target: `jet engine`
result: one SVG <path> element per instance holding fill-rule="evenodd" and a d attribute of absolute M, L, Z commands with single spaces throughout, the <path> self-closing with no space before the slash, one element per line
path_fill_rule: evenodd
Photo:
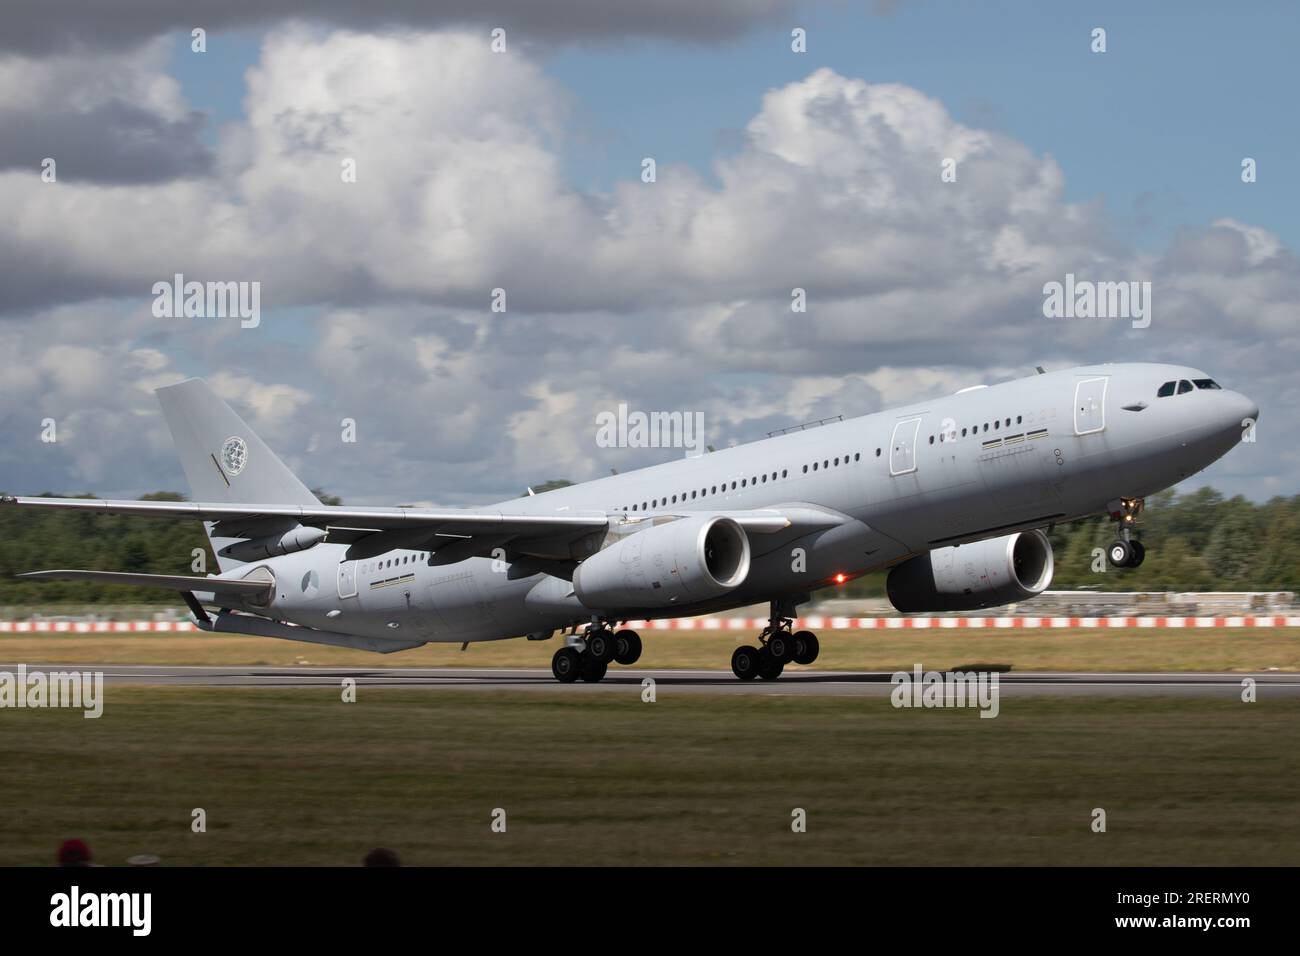
<path fill-rule="evenodd" d="M 1047 588 L 1053 576 L 1054 560 L 1050 542 L 1040 529 L 957 546 L 940 548 L 897 565 L 889 573 L 886 584 L 889 600 L 902 613 L 976 610 L 1001 605 L 1035 596 Z"/>
<path fill-rule="evenodd" d="M 628 534 L 579 564 L 573 576 L 574 591 L 585 607 L 593 609 L 651 608 L 693 603 L 720 596 L 743 584 L 750 567 L 750 545 L 744 529 L 732 518 L 704 515 L 681 518 Z"/>

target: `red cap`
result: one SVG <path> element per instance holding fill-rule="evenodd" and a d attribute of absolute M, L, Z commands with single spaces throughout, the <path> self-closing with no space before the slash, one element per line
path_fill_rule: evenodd
<path fill-rule="evenodd" d="M 73 838 L 64 841 L 58 851 L 58 863 L 63 866 L 78 865 L 83 865 L 91 861 L 91 853 L 86 843 L 80 839 Z"/>

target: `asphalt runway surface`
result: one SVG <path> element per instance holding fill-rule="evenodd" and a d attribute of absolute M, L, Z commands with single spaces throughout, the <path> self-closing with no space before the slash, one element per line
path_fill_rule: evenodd
<path fill-rule="evenodd" d="M 131 685 L 294 688 L 339 687 L 345 678 L 353 678 L 359 687 L 415 689 L 569 693 L 640 693 L 644 679 L 654 679 L 657 697 L 681 693 L 887 697 L 893 689 L 890 672 L 817 671 L 792 666 L 776 681 L 740 681 L 728 670 L 646 670 L 613 666 L 604 680 L 593 685 L 581 681 L 563 686 L 546 669 L 413 668 L 26 664 L 27 673 L 59 671 L 102 672 L 107 685 Z M 1083 673 L 999 671 L 999 694 L 1035 696 L 1206 696 L 1240 699 L 1245 678 L 1255 679 L 1258 699 L 1300 696 L 1300 673 L 1285 672 L 1227 673 Z M 16 673 L 18 664 L 0 664 L 0 671 Z"/>

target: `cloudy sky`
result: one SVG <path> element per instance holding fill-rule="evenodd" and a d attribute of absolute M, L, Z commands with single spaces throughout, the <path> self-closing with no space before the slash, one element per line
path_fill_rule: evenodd
<path fill-rule="evenodd" d="M 662 451 L 597 448 L 596 414 L 616 407 L 703 412 L 707 440 L 719 447 L 813 418 L 857 414 L 1052 368 L 1109 360 L 1167 360 L 1198 366 L 1261 403 L 1259 437 L 1195 480 L 1258 499 L 1299 493 L 1300 127 L 1293 121 L 1300 19 L 1282 2 L 1219 13 L 1212 3 L 1071 6 L 1001 3 L 606 0 L 285 0 L 139 0 L 10 1 L 0 45 L 0 489 L 123 496 L 186 487 L 150 390 L 195 374 L 207 378 L 307 482 L 357 503 L 486 504 L 553 477 L 589 478 L 665 459 Z M 1152 322 L 1044 319 L 1042 285 L 1069 273 L 1102 281 L 1151 281 Z M 260 282 L 261 320 L 155 317 L 153 285 L 180 273 L 190 280 Z M 808 313 L 790 311 L 792 288 L 807 289 Z M 957 182 L 941 182 L 943 159 L 956 159 Z M 57 422 L 57 442 L 40 441 L 44 418 Z M 506 289 L 506 312 L 492 312 L 492 289 Z M 342 419 L 355 419 L 357 442 L 342 442 Z M 1106 29 L 1106 53 L 1091 51 L 1095 27 Z M 1257 182 L 1242 182 L 1244 158 L 1256 160 Z M 806 30 L 806 53 L 791 50 L 793 29 Z M 192 50 L 192 28 L 206 30 L 206 52 Z M 656 181 L 642 181 L 644 159 L 656 161 Z M 492 50 L 493 29 L 505 30 L 505 51 Z"/>

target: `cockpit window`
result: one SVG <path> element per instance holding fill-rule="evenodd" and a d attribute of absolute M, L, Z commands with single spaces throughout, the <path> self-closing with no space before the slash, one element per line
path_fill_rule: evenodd
<path fill-rule="evenodd" d="M 1157 397 L 1168 397 L 1173 395 L 1176 385 L 1176 381 L 1168 381 L 1160 386 L 1157 393 Z"/>
<path fill-rule="evenodd" d="M 1214 380 L 1206 378 L 1208 379 L 1199 379 L 1193 380 L 1197 389 L 1222 389 Z"/>
<path fill-rule="evenodd" d="M 1177 394 L 1183 394 L 1193 390 L 1192 384 L 1187 380 L 1180 380 L 1178 386 Z"/>

